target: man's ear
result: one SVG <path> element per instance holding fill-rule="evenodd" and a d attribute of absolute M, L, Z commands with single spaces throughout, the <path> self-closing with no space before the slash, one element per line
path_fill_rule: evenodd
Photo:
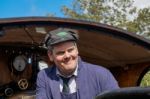
<path fill-rule="evenodd" d="M 53 59 L 52 52 L 50 51 L 48 51 L 48 56 L 51 62 L 52 61 L 53 63 Z"/>

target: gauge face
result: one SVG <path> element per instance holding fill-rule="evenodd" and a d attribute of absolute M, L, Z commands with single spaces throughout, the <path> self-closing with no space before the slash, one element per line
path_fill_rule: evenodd
<path fill-rule="evenodd" d="M 15 58 L 13 62 L 13 66 L 15 70 L 16 69 L 18 71 L 23 71 L 25 69 L 27 62 L 26 64 L 26 60 L 25 56 L 21 55 L 16 57 Z"/>
<path fill-rule="evenodd" d="M 38 66 L 39 70 L 41 70 L 47 68 L 48 68 L 48 64 L 44 61 L 42 60 L 38 62 Z"/>

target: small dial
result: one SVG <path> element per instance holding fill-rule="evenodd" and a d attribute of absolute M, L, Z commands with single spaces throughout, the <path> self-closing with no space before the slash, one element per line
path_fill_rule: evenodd
<path fill-rule="evenodd" d="M 13 62 L 13 66 L 15 70 L 16 69 L 18 71 L 23 71 L 25 69 L 27 62 L 26 64 L 27 60 L 26 62 L 26 57 L 24 55 L 20 55 L 16 57 L 15 58 Z"/>

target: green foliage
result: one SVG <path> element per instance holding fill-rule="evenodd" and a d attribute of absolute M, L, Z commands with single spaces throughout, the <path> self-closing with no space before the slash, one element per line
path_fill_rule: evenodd
<path fill-rule="evenodd" d="M 138 34 L 142 35 L 148 38 L 149 37 L 150 39 L 150 7 L 138 10 L 135 6 L 133 6 L 134 1 L 132 0 L 74 0 L 73 4 L 74 5 L 69 8 L 65 6 L 62 7 L 62 11 L 66 17 L 76 19 L 92 21 L 97 22 L 103 23 L 117 27 L 128 30 L 128 31 L 137 33 Z"/>
<path fill-rule="evenodd" d="M 62 10 L 67 17 L 78 19 L 93 21 L 98 22 L 109 24 L 115 26 L 119 26 L 124 24 L 127 20 L 127 15 L 132 15 L 136 12 L 136 8 L 132 6 L 133 2 L 133 0 L 75 0 L 73 4 L 73 8 L 67 8 L 65 5 Z"/>
<path fill-rule="evenodd" d="M 144 76 L 140 84 L 140 86 L 145 87 L 150 86 L 150 71 L 148 71 Z"/>
<path fill-rule="evenodd" d="M 139 9 L 138 16 L 134 21 L 134 22 L 132 23 L 137 24 L 138 32 L 141 36 L 142 35 L 147 38 L 150 38 L 150 6 L 149 8 L 145 8 L 140 10 Z"/>

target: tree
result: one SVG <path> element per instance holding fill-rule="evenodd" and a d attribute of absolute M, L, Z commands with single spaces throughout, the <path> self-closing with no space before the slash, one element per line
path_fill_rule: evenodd
<path fill-rule="evenodd" d="M 150 86 L 150 71 L 149 71 L 146 73 L 145 74 L 142 79 L 140 83 L 140 86 L 145 87 L 146 87 Z"/>
<path fill-rule="evenodd" d="M 137 27 L 134 27 L 138 29 L 137 30 L 136 32 L 141 35 L 149 39 L 150 39 L 150 7 L 142 9 L 139 10 L 137 18 L 133 20 L 135 21 L 131 22 L 136 25 L 133 25 Z"/>
<path fill-rule="evenodd" d="M 137 9 L 135 6 L 133 6 L 134 1 L 132 0 L 74 0 L 72 8 L 69 8 L 65 6 L 62 9 L 63 12 L 66 17 L 71 18 L 91 21 L 103 23 L 117 27 L 128 30 L 128 31 L 137 33 L 143 35 L 150 35 L 149 31 L 150 27 L 150 22 L 149 18 L 150 14 L 149 13 L 150 8 L 146 8 L 138 10 Z"/>

